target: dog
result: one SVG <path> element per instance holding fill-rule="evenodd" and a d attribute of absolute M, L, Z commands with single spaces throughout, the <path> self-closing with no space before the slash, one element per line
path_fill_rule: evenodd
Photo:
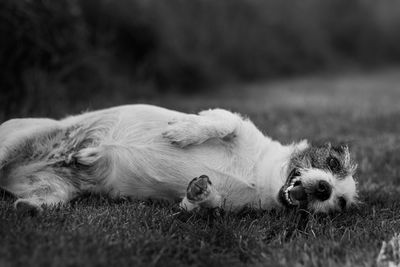
<path fill-rule="evenodd" d="M 89 112 L 59 120 L 36 118 L 14 119 L 4 122 L 0 127 L 0 187 L 17 197 L 15 204 L 16 209 L 28 207 L 40 211 L 46 206 L 63 205 L 83 192 L 105 193 L 112 197 L 126 197 L 140 199 L 161 199 L 180 202 L 180 207 L 189 211 L 200 208 L 220 208 L 234 211 L 247 207 L 265 210 L 303 206 L 311 211 L 324 213 L 343 210 L 357 201 L 356 183 L 353 177 L 357 166 L 352 160 L 347 146 L 334 147 L 330 144 L 311 146 L 306 140 L 285 146 L 265 135 L 248 119 L 224 109 L 213 109 L 202 111 L 197 116 L 150 105 L 136 104 Z"/>

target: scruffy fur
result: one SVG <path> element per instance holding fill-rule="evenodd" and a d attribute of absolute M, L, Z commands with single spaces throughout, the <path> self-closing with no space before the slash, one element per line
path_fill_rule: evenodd
<path fill-rule="evenodd" d="M 346 207 L 355 201 L 356 191 L 353 175 L 356 166 L 351 162 L 347 147 L 333 148 L 329 145 L 316 148 L 304 141 L 285 146 L 262 134 L 251 121 L 231 112 L 220 109 L 206 110 L 196 115 L 183 113 L 149 105 L 128 105 L 72 116 L 59 121 L 48 119 L 15 119 L 7 121 L 0 126 L 0 187 L 17 196 L 16 207 L 28 205 L 40 209 L 45 205 L 63 204 L 85 191 L 106 193 L 113 197 L 125 196 L 142 199 L 150 198 L 155 199 L 182 200 L 181 206 L 188 209 L 204 206 L 220 207 L 233 210 L 248 206 L 256 208 L 267 209 L 291 206 L 282 199 L 282 191 L 289 183 L 289 173 L 295 168 L 308 194 L 308 208 L 323 212 L 340 209 L 344 200 Z M 332 187 L 332 193 L 326 201 L 315 200 L 312 196 L 315 182 L 325 179 Z M 326 164 L 326 159 L 333 156 L 339 159 L 341 169 L 331 170 Z"/>

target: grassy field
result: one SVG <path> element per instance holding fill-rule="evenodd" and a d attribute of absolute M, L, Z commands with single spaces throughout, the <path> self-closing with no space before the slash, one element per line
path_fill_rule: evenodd
<path fill-rule="evenodd" d="M 45 210 L 42 215 L 34 217 L 17 215 L 12 206 L 13 198 L 4 194 L 0 195 L 0 266 L 218 266 L 374 266 L 382 241 L 390 239 L 400 228 L 400 70 L 390 70 L 385 72 L 311 77 L 247 85 L 246 90 L 230 87 L 215 95 L 185 97 L 172 95 L 145 100 L 147 102 L 191 112 L 211 107 L 219 106 L 246 114 L 267 134 L 285 143 L 306 138 L 313 142 L 333 141 L 349 143 L 353 154 L 359 164 L 357 175 L 361 204 L 345 213 L 326 216 L 313 215 L 303 231 L 295 231 L 297 212 L 266 212 L 244 211 L 239 214 L 226 213 L 218 217 L 207 214 L 176 214 L 176 207 L 170 204 L 138 201 L 112 200 L 102 196 L 87 196 L 77 199 L 65 207 Z M 232 91 L 240 91 L 239 96 Z"/>

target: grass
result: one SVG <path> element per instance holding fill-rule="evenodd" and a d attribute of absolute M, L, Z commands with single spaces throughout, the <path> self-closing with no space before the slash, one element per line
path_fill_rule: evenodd
<path fill-rule="evenodd" d="M 295 230 L 297 216 L 296 212 L 271 212 L 244 211 L 239 214 L 226 213 L 218 217 L 208 213 L 200 214 L 177 214 L 176 206 L 166 203 L 120 200 L 111 200 L 103 196 L 85 196 L 77 199 L 65 207 L 48 209 L 40 216 L 21 216 L 12 209 L 13 198 L 4 194 L 0 196 L 0 266 L 218 266 L 238 266 L 242 265 L 263 266 L 373 266 L 383 240 L 389 240 L 395 233 L 400 231 L 400 123 L 400 80 L 399 69 L 375 73 L 319 76 L 239 86 L 234 85 L 216 94 L 187 97 L 172 95 L 149 99 L 146 102 L 192 112 L 217 105 L 247 114 L 264 132 L 285 143 L 306 138 L 313 142 L 333 141 L 350 143 L 351 150 L 359 164 L 357 175 L 361 204 L 346 213 L 323 216 L 313 215 L 303 231 Z M 245 86 L 242 90 L 231 89 Z M 110 105 L 121 102 L 103 103 Z M 242 93 L 236 96 L 232 91 Z"/>

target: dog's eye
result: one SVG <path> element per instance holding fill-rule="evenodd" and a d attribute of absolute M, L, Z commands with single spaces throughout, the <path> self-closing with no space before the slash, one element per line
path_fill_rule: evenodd
<path fill-rule="evenodd" d="M 339 197 L 338 200 L 339 207 L 343 210 L 346 208 L 347 202 L 345 198 L 343 197 Z"/>
<path fill-rule="evenodd" d="M 327 161 L 327 163 L 329 167 L 332 171 L 336 172 L 340 170 L 340 163 L 337 159 L 333 157 L 329 157 Z"/>

